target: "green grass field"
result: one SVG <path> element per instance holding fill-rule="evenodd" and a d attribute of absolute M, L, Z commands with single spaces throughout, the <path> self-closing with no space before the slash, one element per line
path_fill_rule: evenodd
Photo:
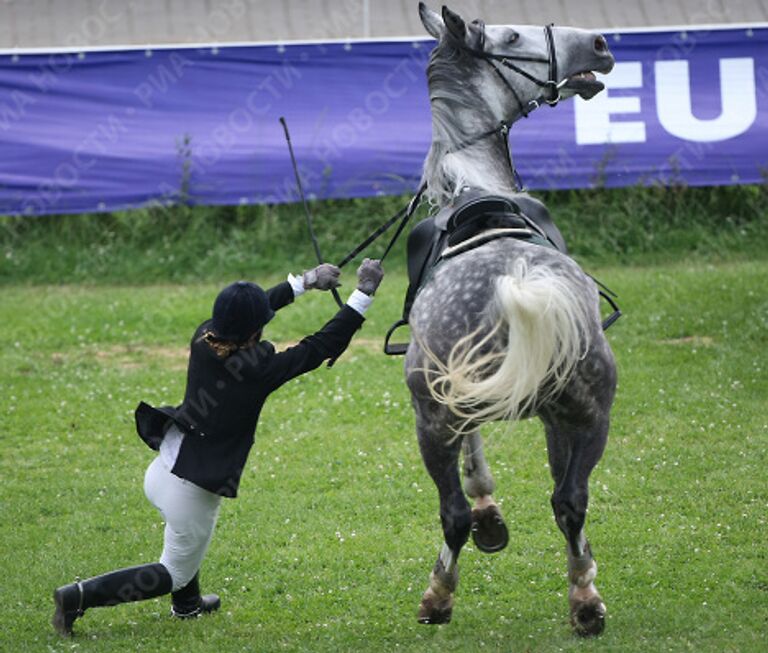
<path fill-rule="evenodd" d="M 467 546 L 452 624 L 438 627 L 418 626 L 414 615 L 441 541 L 436 494 L 419 458 L 401 361 L 380 354 L 382 335 L 398 314 L 406 280 L 398 272 L 387 276 L 362 333 L 336 366 L 293 381 L 267 403 L 237 501 L 224 501 L 217 531 L 201 574 L 204 589 L 222 595 L 222 612 L 190 623 L 170 619 L 168 598 L 92 611 L 76 623 L 76 639 L 62 641 L 50 628 L 52 588 L 74 579 L 157 559 L 163 538 L 160 517 L 142 495 L 143 473 L 153 455 L 134 434 L 132 413 L 137 401 L 178 402 L 184 389 L 185 348 L 194 326 L 207 315 L 219 285 L 29 285 L 17 281 L 0 288 L 5 337 L 0 356 L 0 514 L 2 518 L 0 572 L 0 651 L 487 651 L 756 652 L 768 650 L 768 482 L 768 260 L 755 255 L 750 262 L 709 263 L 700 258 L 650 267 L 607 267 L 590 270 L 619 293 L 625 316 L 608 334 L 619 362 L 620 382 L 607 452 L 592 476 L 588 531 L 599 566 L 598 585 L 609 608 L 605 634 L 596 640 L 575 640 L 568 627 L 564 543 L 549 509 L 550 484 L 542 428 L 535 421 L 487 430 L 487 452 L 512 538 L 508 549 L 491 557 Z M 333 313 L 331 298 L 313 293 L 283 311 L 269 327 L 268 337 L 280 343 L 297 339 Z"/>

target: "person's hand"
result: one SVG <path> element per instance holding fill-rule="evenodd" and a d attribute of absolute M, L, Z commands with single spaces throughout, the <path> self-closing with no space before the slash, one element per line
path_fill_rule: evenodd
<path fill-rule="evenodd" d="M 302 278 L 305 289 L 329 290 L 340 286 L 339 278 L 341 271 L 337 266 L 327 263 L 323 263 L 312 269 L 304 272 Z"/>
<path fill-rule="evenodd" d="M 374 295 L 384 275 L 384 272 L 380 261 L 366 258 L 362 262 L 357 271 L 358 284 L 356 288 L 365 294 L 370 296 Z"/>

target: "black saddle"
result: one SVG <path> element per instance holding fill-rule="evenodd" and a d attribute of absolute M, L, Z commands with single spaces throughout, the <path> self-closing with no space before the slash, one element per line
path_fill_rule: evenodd
<path fill-rule="evenodd" d="M 390 344 L 391 336 L 398 328 L 407 324 L 411 307 L 420 288 L 429 276 L 430 272 L 440 261 L 479 246 L 497 238 L 512 237 L 552 248 L 567 254 L 565 242 L 544 204 L 533 198 L 522 195 L 513 199 L 502 196 L 490 195 L 474 189 L 466 189 L 449 205 L 436 214 L 418 223 L 409 235 L 407 245 L 407 261 L 409 284 L 404 304 L 403 315 L 388 331 L 385 341 L 385 353 L 392 355 L 405 354 L 407 343 Z"/>

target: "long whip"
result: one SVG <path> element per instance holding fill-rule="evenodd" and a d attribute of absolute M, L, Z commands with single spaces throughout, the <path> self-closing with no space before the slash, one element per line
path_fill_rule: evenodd
<path fill-rule="evenodd" d="M 289 151 L 297 188 L 303 204 L 308 230 L 318 263 L 323 265 L 324 261 L 320 248 L 313 226 L 313 220 L 303 188 L 296 160 L 288 127 L 285 118 L 281 116 L 279 120 L 283 128 Z M 332 288 L 331 292 L 339 308 L 343 307 L 344 305 L 336 288 Z"/>

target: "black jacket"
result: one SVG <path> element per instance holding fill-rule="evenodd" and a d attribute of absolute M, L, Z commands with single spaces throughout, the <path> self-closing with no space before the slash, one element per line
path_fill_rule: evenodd
<path fill-rule="evenodd" d="M 353 335 L 363 322 L 363 317 L 348 306 L 344 306 L 322 329 L 282 352 L 276 352 L 272 344 L 264 340 L 252 348 L 239 350 L 226 358 L 219 358 L 201 337 L 210 327 L 210 321 L 206 321 L 197 328 L 191 342 L 186 391 L 181 406 L 155 408 L 141 401 L 136 411 L 136 423 L 139 436 L 152 448 L 157 450 L 168 427 L 174 422 L 186 433 L 172 473 L 212 492 L 227 497 L 235 497 L 250 448 L 253 444 L 255 431 L 261 409 L 269 394 L 294 377 L 318 367 L 324 360 L 338 357 L 346 348 Z M 285 282 L 267 291 L 273 311 L 293 302 L 293 292 L 289 283 Z"/>

